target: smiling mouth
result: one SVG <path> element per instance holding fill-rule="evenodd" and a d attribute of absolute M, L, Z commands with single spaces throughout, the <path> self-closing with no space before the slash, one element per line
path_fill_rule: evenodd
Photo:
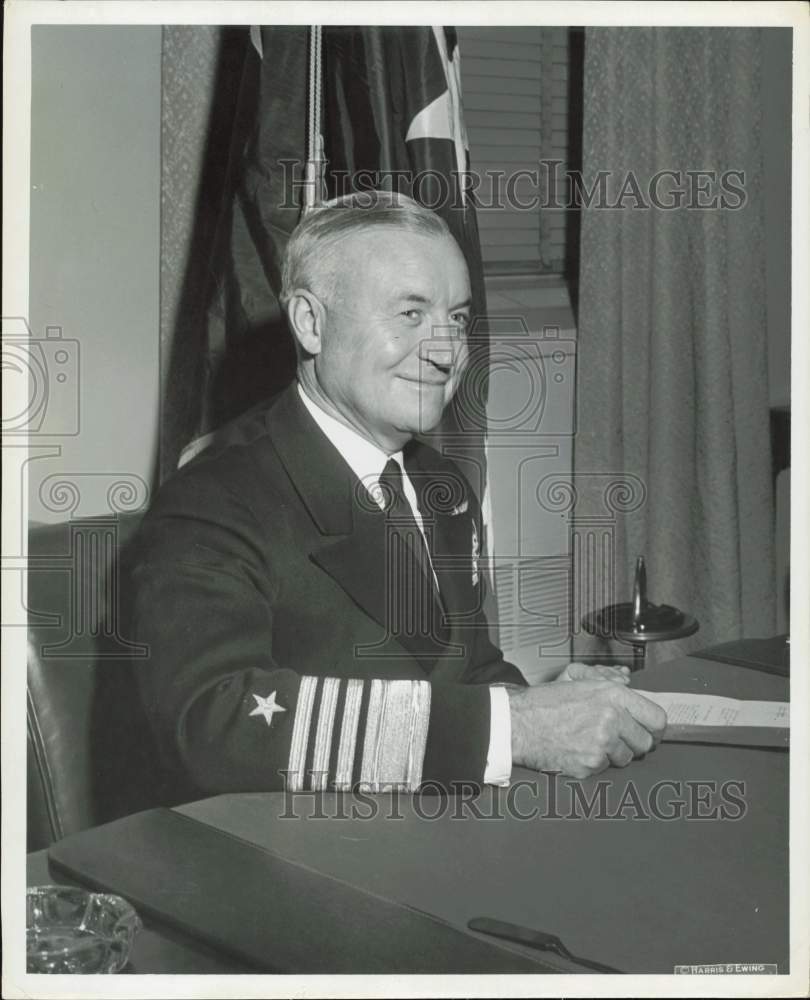
<path fill-rule="evenodd" d="M 422 386 L 442 387 L 450 381 L 450 371 L 443 373 L 427 373 L 423 376 L 398 376 L 403 380 L 410 383 Z"/>
<path fill-rule="evenodd" d="M 423 385 L 438 386 L 444 386 L 450 379 L 454 370 L 454 366 L 452 363 L 444 364 L 431 359 L 422 359 L 421 369 L 420 373 L 412 376 L 399 376 L 406 381 Z"/>

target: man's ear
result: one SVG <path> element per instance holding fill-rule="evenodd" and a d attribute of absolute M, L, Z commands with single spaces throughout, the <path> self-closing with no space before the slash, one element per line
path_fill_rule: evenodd
<path fill-rule="evenodd" d="M 295 290 L 287 305 L 287 314 L 290 326 L 298 342 L 306 354 L 314 356 L 319 354 L 322 348 L 322 339 L 325 327 L 326 310 L 319 298 L 307 289 L 301 288 Z"/>

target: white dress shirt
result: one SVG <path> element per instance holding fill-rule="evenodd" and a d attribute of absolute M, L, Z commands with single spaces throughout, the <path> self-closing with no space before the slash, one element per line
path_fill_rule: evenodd
<path fill-rule="evenodd" d="M 355 431 L 329 414 L 310 398 L 299 383 L 298 391 L 304 405 L 323 432 L 381 508 L 383 504 L 383 493 L 380 487 L 380 478 L 389 459 L 394 459 L 403 471 L 403 489 L 419 529 L 425 537 L 423 520 L 418 508 L 415 490 L 405 469 L 402 450 L 389 455 Z M 491 784 L 508 785 L 512 768 L 511 745 L 511 722 L 508 694 L 503 687 L 495 685 L 490 687 L 491 707 L 490 737 L 484 781 Z"/>

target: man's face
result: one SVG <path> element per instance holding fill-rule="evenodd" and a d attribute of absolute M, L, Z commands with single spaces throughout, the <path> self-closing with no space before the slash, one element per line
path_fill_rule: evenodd
<path fill-rule="evenodd" d="M 456 388 L 467 357 L 466 331 L 470 318 L 470 286 L 466 262 L 454 239 L 435 237 L 387 228 L 347 237 L 337 248 L 340 256 L 334 293 L 326 305 L 326 320 L 321 352 L 314 361 L 318 384 L 344 418 L 387 450 L 396 450 L 414 434 L 435 428 Z"/>

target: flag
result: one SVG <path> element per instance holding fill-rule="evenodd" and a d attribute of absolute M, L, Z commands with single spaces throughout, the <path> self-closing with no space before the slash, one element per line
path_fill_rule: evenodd
<path fill-rule="evenodd" d="M 372 184 L 407 194 L 443 216 L 465 254 L 480 314 L 484 314 L 483 273 L 475 210 L 465 184 L 470 168 L 461 97 L 460 59 L 455 29 L 416 27 L 380 28 L 324 28 L 325 71 L 324 75 L 326 182 L 330 198 Z"/>
<path fill-rule="evenodd" d="M 230 164 L 210 278 L 206 340 L 200 349 L 206 352 L 204 384 L 199 387 L 197 422 L 164 433 L 170 445 L 160 464 L 165 473 L 176 460 L 177 442 L 205 434 L 280 389 L 294 377 L 295 359 L 292 338 L 278 304 L 281 262 L 286 242 L 299 219 L 304 199 L 309 99 L 310 28 L 306 26 L 267 26 L 251 29 L 230 155 Z M 470 378 L 476 381 L 476 392 L 465 392 L 463 383 L 443 423 L 442 436 L 431 444 L 454 441 L 455 455 L 471 453 L 483 468 L 483 417 L 469 412 L 482 401 L 481 374 L 487 359 L 483 270 L 474 204 L 465 183 L 469 175 L 469 154 L 463 122 L 458 43 L 452 27 L 322 27 L 322 137 L 326 163 L 322 196 L 331 197 L 376 187 L 405 193 L 442 215 L 465 255 L 471 276 L 475 323 L 471 346 Z M 467 420 L 460 420 L 457 401 L 464 396 Z M 472 484 L 480 493 L 484 479 Z"/>
<path fill-rule="evenodd" d="M 468 143 L 463 118 L 460 59 L 456 30 L 451 27 L 357 27 L 324 27 L 324 149 L 327 161 L 326 188 L 329 198 L 372 186 L 403 192 L 443 216 L 465 256 L 471 279 L 473 320 L 468 371 L 437 432 L 426 436 L 430 443 L 456 458 L 470 458 L 481 471 L 473 485 L 480 497 L 483 485 L 486 379 L 488 355 L 484 277 L 474 200 L 467 184 L 471 175 Z"/>

